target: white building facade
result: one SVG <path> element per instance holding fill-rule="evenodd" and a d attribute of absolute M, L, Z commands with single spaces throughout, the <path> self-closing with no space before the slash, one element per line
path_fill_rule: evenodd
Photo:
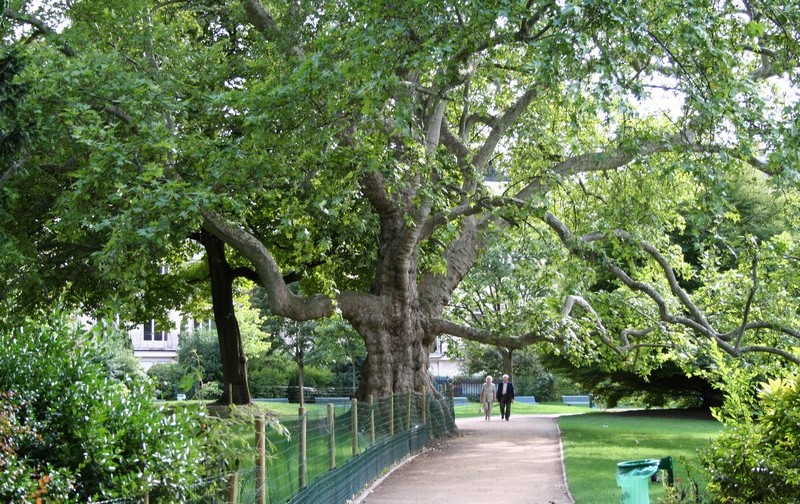
<path fill-rule="evenodd" d="M 136 327 L 128 331 L 135 356 L 140 360 L 142 367 L 146 370 L 154 364 L 159 363 L 170 363 L 177 362 L 177 354 L 180 329 L 184 321 L 182 316 L 176 312 L 168 313 L 170 324 L 169 330 L 162 330 L 161 326 L 157 328 L 155 320 L 151 320 L 146 324 Z M 191 323 L 186 326 L 192 327 Z"/>
<path fill-rule="evenodd" d="M 443 342 L 440 338 L 436 338 L 433 349 L 429 356 L 429 371 L 433 376 L 448 377 L 453 377 L 461 374 L 460 364 L 459 360 L 450 358 L 446 355 L 447 347 L 447 342 Z"/>
<path fill-rule="evenodd" d="M 170 312 L 168 315 L 170 323 L 170 330 L 162 330 L 153 319 L 148 323 L 129 330 L 129 335 L 135 356 L 139 359 L 143 368 L 147 371 L 153 364 L 162 363 L 172 363 L 177 362 L 177 353 L 181 327 L 195 328 L 199 325 L 192 319 L 187 317 L 185 321 L 179 312 Z M 446 355 L 447 345 L 437 338 L 429 358 L 429 370 L 432 375 L 452 377 L 460 374 L 459 361 L 452 359 Z M 213 327 L 209 321 L 209 327 Z"/>

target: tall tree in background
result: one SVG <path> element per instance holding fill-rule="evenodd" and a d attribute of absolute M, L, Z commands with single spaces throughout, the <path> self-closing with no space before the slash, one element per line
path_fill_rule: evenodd
<path fill-rule="evenodd" d="M 554 329 L 560 324 L 561 302 L 579 281 L 568 276 L 569 261 L 563 248 L 556 240 L 548 239 L 545 225 L 538 224 L 538 230 L 529 229 L 524 233 L 519 230 L 511 230 L 489 245 L 455 292 L 448 316 L 471 330 L 461 330 L 463 337 L 489 343 L 496 347 L 503 359 L 502 372 L 514 376 L 513 354 L 537 343 L 557 343 L 560 337 Z"/>
<path fill-rule="evenodd" d="M 271 313 L 298 321 L 326 318 L 337 310 L 363 337 L 367 350 L 360 393 L 381 395 L 430 387 L 428 348 L 443 333 L 491 343 L 496 333 L 458 324 L 444 315 L 453 295 L 486 246 L 511 224 L 539 218 L 584 266 L 587 276 L 607 276 L 608 286 L 591 298 L 588 291 L 569 293 L 551 342 L 593 358 L 606 353 L 624 357 L 652 344 L 676 353 L 711 340 L 733 356 L 765 351 L 797 362 L 789 349 L 797 335 L 794 309 L 783 310 L 799 282 L 786 261 L 796 247 L 791 234 L 744 249 L 723 285 L 743 285 L 720 298 L 713 286 L 713 256 L 694 272 L 663 237 L 683 223 L 669 197 L 672 186 L 690 200 L 684 180 L 701 180 L 713 200 L 725 200 L 714 175 L 752 166 L 778 183 L 793 180 L 797 164 L 796 102 L 770 91 L 778 78 L 791 90 L 796 78 L 798 7 L 790 2 L 710 4 L 706 2 L 566 3 L 539 1 L 421 2 L 348 2 L 300 1 L 275 6 L 255 0 L 180 3 L 135 0 L 102 4 L 83 0 L 26 12 L 26 2 L 12 2 L 4 12 L 4 40 L 13 39 L 24 63 L 14 80 L 26 94 L 13 117 L 35 117 L 26 145 L 3 160 L 3 230 L 22 253 L 4 265 L 20 283 L 6 289 L 19 301 L 28 286 L 48 294 L 66 281 L 77 299 L 98 301 L 112 292 L 117 306 L 143 307 L 180 298 L 171 287 L 157 288 L 156 265 L 184 262 L 198 250 L 186 237 L 207 235 L 224 257 L 222 292 L 238 274 L 254 279 L 267 290 Z M 234 401 L 247 401 L 245 361 L 235 328 L 220 333 L 226 377 L 242 389 Z M 707 275 L 707 290 L 692 298 L 676 281 L 678 275 Z M 678 100 L 670 111 L 643 108 L 650 92 Z M 484 183 L 489 174 L 505 178 L 508 190 L 497 196 Z M 792 279 L 781 291 L 764 273 L 780 270 Z M 299 298 L 287 286 L 295 279 L 309 296 Z M 224 305 L 218 317 L 234 316 Z"/>

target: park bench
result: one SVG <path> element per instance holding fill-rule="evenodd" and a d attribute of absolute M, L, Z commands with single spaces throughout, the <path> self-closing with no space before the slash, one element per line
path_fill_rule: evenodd
<path fill-rule="evenodd" d="M 575 405 L 582 406 L 591 407 L 591 397 L 588 395 L 562 395 L 562 400 L 564 404 L 569 405 Z"/>
<path fill-rule="evenodd" d="M 464 406 L 468 405 L 468 401 L 467 397 L 459 396 L 453 398 L 454 407 L 455 406 Z"/>
<path fill-rule="evenodd" d="M 279 397 L 277 398 L 254 398 L 253 401 L 256 402 L 271 402 L 284 403 L 288 403 L 288 398 L 284 397 Z"/>
<path fill-rule="evenodd" d="M 536 404 L 536 401 L 535 396 L 516 396 L 514 399 L 516 402 L 528 404 Z"/>

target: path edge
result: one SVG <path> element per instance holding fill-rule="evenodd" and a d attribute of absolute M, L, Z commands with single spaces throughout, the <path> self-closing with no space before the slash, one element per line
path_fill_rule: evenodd
<path fill-rule="evenodd" d="M 361 504 L 374 490 L 377 487 L 394 472 L 413 460 L 418 456 L 425 451 L 424 448 L 423 450 L 415 454 L 406 457 L 400 461 L 394 464 L 394 466 L 384 474 L 370 483 L 369 485 L 358 494 L 354 495 L 353 499 L 347 501 L 347 504 Z"/>
<path fill-rule="evenodd" d="M 572 504 L 575 504 L 575 500 L 571 492 L 568 482 L 566 469 L 564 459 L 563 441 L 561 432 L 560 427 L 558 423 L 558 417 L 556 417 L 555 422 L 558 433 L 561 464 L 563 482 L 566 490 L 566 493 L 570 500 Z"/>

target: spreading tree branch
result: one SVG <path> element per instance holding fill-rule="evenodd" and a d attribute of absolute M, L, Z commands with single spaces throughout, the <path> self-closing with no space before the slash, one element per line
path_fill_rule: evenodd
<path fill-rule="evenodd" d="M 228 221 L 218 214 L 211 211 L 205 211 L 203 225 L 205 229 L 232 246 L 248 259 L 254 267 L 258 275 L 260 282 L 267 290 L 272 313 L 300 321 L 324 318 L 333 314 L 333 303 L 329 297 L 322 295 L 317 295 L 306 297 L 300 297 L 291 292 L 284 280 L 279 267 L 273 256 L 261 242 L 250 233 Z"/>
<path fill-rule="evenodd" d="M 508 108 L 493 122 L 491 130 L 483 145 L 479 148 L 472 161 L 473 165 L 477 171 L 481 171 L 486 167 L 493 156 L 499 142 L 507 131 L 527 109 L 537 94 L 536 89 L 528 89 Z"/>
<path fill-rule="evenodd" d="M 246 14 L 247 21 L 261 33 L 267 40 L 275 42 L 287 35 L 286 30 L 282 30 L 275 20 L 274 16 L 263 4 L 260 0 L 241 0 Z M 285 53 L 289 56 L 294 57 L 302 57 L 304 54 L 303 48 L 298 45 L 289 44 L 285 49 Z"/>
<path fill-rule="evenodd" d="M 476 342 L 493 345 L 511 350 L 519 350 L 540 342 L 556 342 L 550 337 L 537 332 L 533 332 L 517 336 L 512 336 L 500 335 L 487 331 L 463 325 L 441 318 L 432 318 L 428 320 L 426 332 L 433 335 L 439 335 L 446 334 L 463 339 Z"/>
<path fill-rule="evenodd" d="M 758 288 L 757 261 L 757 256 L 754 255 L 751 268 L 751 287 L 745 305 L 745 307 L 741 325 L 737 332 L 735 347 L 740 347 L 743 336 L 748 323 L 750 311 L 755 294 Z"/>
<path fill-rule="evenodd" d="M 602 319 L 588 302 L 581 296 L 570 295 L 566 297 L 562 311 L 562 318 L 570 317 L 573 309 L 576 306 L 580 307 L 591 314 L 593 317 L 601 339 L 606 345 L 620 355 L 622 355 L 623 351 L 628 349 L 626 348 L 619 348 L 608 335 L 608 331 L 603 324 Z"/>
<path fill-rule="evenodd" d="M 764 352 L 780 356 L 789 361 L 800 364 L 800 358 L 780 348 L 756 345 L 741 347 L 742 332 L 759 327 L 796 337 L 798 332 L 778 324 L 746 322 L 750 314 L 749 301 L 741 325 L 732 333 L 724 334 L 713 328 L 702 312 L 680 286 L 668 260 L 657 248 L 643 240 L 635 239 L 627 232 L 620 230 L 615 230 L 608 234 L 594 233 L 581 237 L 574 236 L 564 223 L 548 212 L 543 220 L 554 230 L 570 253 L 593 262 L 599 262 L 629 289 L 642 293 L 651 299 L 658 308 L 660 320 L 665 323 L 686 327 L 714 342 L 727 353 L 736 357 L 752 352 Z M 635 280 L 621 267 L 611 259 L 601 256 L 599 252 L 589 251 L 584 245 L 590 242 L 617 239 L 643 250 L 658 264 L 668 283 L 670 290 L 688 316 L 674 314 L 670 311 L 667 301 L 656 288 L 646 283 Z M 737 340 L 735 344 L 729 343 L 733 336 Z M 629 330 L 625 335 L 625 342 L 628 334 L 637 334 Z M 649 328 L 639 334 L 650 332 L 653 328 Z"/>
<path fill-rule="evenodd" d="M 3 11 L 3 16 L 8 18 L 34 27 L 37 33 L 46 36 L 58 36 L 58 33 L 53 29 L 48 26 L 41 20 L 33 16 L 25 15 L 19 13 L 9 8 L 5 8 Z M 68 57 L 75 57 L 75 52 L 67 43 L 62 43 L 59 47 L 59 50 Z"/>

